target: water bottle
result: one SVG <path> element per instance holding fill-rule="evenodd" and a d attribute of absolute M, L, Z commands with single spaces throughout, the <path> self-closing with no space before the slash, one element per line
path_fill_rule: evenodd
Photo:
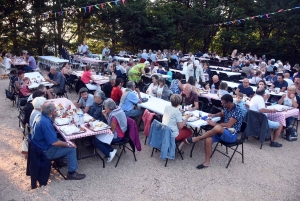
<path fill-rule="evenodd" d="M 216 85 L 212 84 L 211 89 L 211 93 L 214 94 L 215 92 L 215 86 Z"/>
<path fill-rule="evenodd" d="M 81 109 L 78 113 L 79 119 L 79 124 L 81 127 L 84 123 L 84 115 Z"/>

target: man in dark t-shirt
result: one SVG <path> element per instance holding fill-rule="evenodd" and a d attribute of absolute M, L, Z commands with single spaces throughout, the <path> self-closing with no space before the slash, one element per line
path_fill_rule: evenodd
<path fill-rule="evenodd" d="M 235 93 L 238 94 L 239 92 L 243 94 L 247 95 L 247 97 L 252 97 L 254 94 L 253 88 L 249 85 L 249 80 L 248 78 L 244 78 L 243 83 L 238 86 L 238 88 L 237 88 Z"/>
<path fill-rule="evenodd" d="M 211 89 L 213 84 L 215 86 L 215 90 L 218 90 L 219 88 L 219 86 L 221 82 L 219 79 L 218 75 L 214 75 L 210 81 L 209 84 L 208 88 L 209 86 Z"/>
<path fill-rule="evenodd" d="M 183 103 L 184 102 L 186 106 L 193 105 L 187 109 L 190 111 L 197 110 L 199 109 L 198 97 L 197 94 L 192 91 L 192 86 L 189 84 L 185 84 L 183 87 L 182 95 L 183 99 Z"/>

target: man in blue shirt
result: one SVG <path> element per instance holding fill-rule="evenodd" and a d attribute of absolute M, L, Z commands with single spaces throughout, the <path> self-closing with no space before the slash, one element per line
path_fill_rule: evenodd
<path fill-rule="evenodd" d="M 55 94 L 59 93 L 63 93 L 65 90 L 65 79 L 61 72 L 58 72 L 56 68 L 57 67 L 52 66 L 50 69 L 50 73 L 54 76 L 53 77 L 52 79 L 45 78 L 45 80 L 53 84 L 54 86 L 51 88 L 47 90 L 48 97 L 49 99 L 53 99 L 53 93 Z"/>
<path fill-rule="evenodd" d="M 272 83 L 276 81 L 277 81 L 277 75 L 276 77 L 274 71 L 272 71 L 268 73 L 270 74 L 264 78 L 266 79 L 264 80 L 271 82 Z"/>
<path fill-rule="evenodd" d="M 202 57 L 203 55 L 201 51 L 199 50 L 196 54 L 197 57 Z"/>
<path fill-rule="evenodd" d="M 147 61 L 149 57 L 147 53 L 146 49 L 144 49 L 142 55 L 141 53 L 141 58 L 143 58 Z"/>
<path fill-rule="evenodd" d="M 280 92 L 284 92 L 287 88 L 288 87 L 288 83 L 283 79 L 283 75 L 284 74 L 281 73 L 277 74 L 277 81 L 274 82 L 271 86 L 272 89 L 276 88 L 280 88 Z"/>
<path fill-rule="evenodd" d="M 244 78 L 243 81 L 243 83 L 239 85 L 235 92 L 237 95 L 239 92 L 247 95 L 248 97 L 252 97 L 254 94 L 253 88 L 249 85 L 249 80 L 248 78 Z"/>
<path fill-rule="evenodd" d="M 43 150 L 44 153 L 48 159 L 55 159 L 66 156 L 67 158 L 68 171 L 67 178 L 69 180 L 80 180 L 85 178 L 85 174 L 80 174 L 76 172 L 78 168 L 76 152 L 76 145 L 69 141 L 68 142 L 60 141 L 58 138 L 53 126 L 53 121 L 57 116 L 57 112 L 55 106 L 52 102 L 46 101 L 42 107 L 42 115 L 38 116 L 33 124 L 32 141 L 36 146 Z"/>
<path fill-rule="evenodd" d="M 89 109 L 88 114 L 90 115 L 97 120 L 101 121 L 105 123 L 107 123 L 107 121 L 103 114 L 102 113 L 103 108 L 104 110 L 103 102 L 106 98 L 104 92 L 102 91 L 95 91 L 93 98 L 94 101 L 92 105 Z"/>
<path fill-rule="evenodd" d="M 236 106 L 233 102 L 233 98 L 230 94 L 226 94 L 221 97 L 221 101 L 223 108 L 224 106 L 224 110 L 216 114 L 209 114 L 208 117 L 224 117 L 224 123 L 218 124 L 211 120 L 207 120 L 208 124 L 215 127 L 213 129 L 208 131 L 201 136 L 186 139 L 186 143 L 191 143 L 199 141 L 205 139 L 205 162 L 196 168 L 201 169 L 206 168 L 210 166 L 210 158 L 212 151 L 212 143 L 217 142 L 221 140 L 228 143 L 232 143 L 237 140 L 238 134 L 241 128 L 243 117 L 240 108 Z"/>

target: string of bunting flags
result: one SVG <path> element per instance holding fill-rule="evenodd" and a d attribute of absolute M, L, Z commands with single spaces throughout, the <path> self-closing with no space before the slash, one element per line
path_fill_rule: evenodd
<path fill-rule="evenodd" d="M 280 13 L 289 11 L 297 9 L 299 9 L 300 7 L 293 7 L 295 8 L 285 9 L 286 10 L 282 9 L 281 9 L 276 12 L 269 13 L 265 14 L 258 15 L 244 18 L 231 21 L 220 23 L 209 25 L 208 26 L 208 27 L 212 27 L 217 26 L 225 25 L 238 24 L 236 23 L 240 24 L 244 21 L 245 22 L 247 20 L 254 20 L 256 18 L 262 18 L 267 17 L 265 18 L 270 18 L 271 15 L 274 15 Z"/>
<path fill-rule="evenodd" d="M 114 5 L 118 6 L 118 2 L 121 1 L 124 6 L 125 4 L 125 0 L 113 0 L 115 1 L 110 1 L 88 6 L 78 8 L 74 8 L 67 10 L 56 12 L 45 13 L 40 15 L 34 16 L 37 18 L 41 19 L 45 19 L 62 16 L 66 16 L 73 13 L 78 12 L 90 13 L 94 7 L 95 8 L 99 10 L 102 9 L 103 9 L 107 6 L 111 7 L 112 9 L 112 5 Z"/>

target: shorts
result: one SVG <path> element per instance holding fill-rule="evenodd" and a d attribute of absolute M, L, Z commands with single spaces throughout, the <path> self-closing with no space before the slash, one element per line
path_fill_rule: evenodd
<path fill-rule="evenodd" d="M 221 140 L 228 143 L 232 143 L 236 141 L 238 136 L 238 134 L 236 133 L 232 133 L 228 131 L 228 130 L 224 128 L 224 130 L 221 136 L 216 134 L 217 135 L 212 136 L 213 142 L 213 143 L 218 142 Z"/>
<path fill-rule="evenodd" d="M 143 114 L 143 110 L 139 109 L 140 110 L 133 110 L 135 109 L 129 111 L 125 111 L 126 116 L 129 117 L 138 117 L 142 115 Z"/>
<path fill-rule="evenodd" d="M 268 120 L 268 124 L 270 128 L 271 129 L 275 129 L 279 128 L 280 124 L 277 122 L 272 121 Z"/>

